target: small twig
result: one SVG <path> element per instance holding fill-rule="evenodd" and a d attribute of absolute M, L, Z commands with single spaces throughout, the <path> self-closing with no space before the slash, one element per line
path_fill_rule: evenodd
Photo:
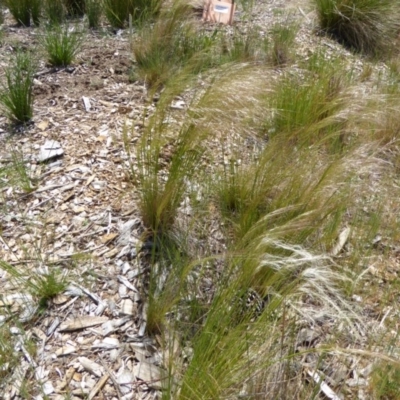
<path fill-rule="evenodd" d="M 99 360 L 101 364 L 107 373 L 108 373 L 109 377 L 113 383 L 114 386 L 116 391 L 117 396 L 119 400 L 122 400 L 122 394 L 120 390 L 119 385 L 114 376 L 113 373 L 108 367 L 100 356 L 99 355 Z"/>

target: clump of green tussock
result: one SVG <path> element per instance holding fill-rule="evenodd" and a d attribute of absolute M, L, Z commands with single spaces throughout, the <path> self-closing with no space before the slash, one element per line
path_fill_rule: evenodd
<path fill-rule="evenodd" d="M 191 21 L 190 14 L 190 6 L 179 4 L 172 7 L 172 8 L 162 13 L 153 26 L 144 26 L 139 33 L 139 40 L 132 45 L 136 63 L 135 68 L 136 74 L 140 79 L 145 80 L 148 85 L 155 88 L 159 87 L 178 74 L 184 69 L 189 73 L 199 72 L 207 67 L 212 62 L 210 53 L 217 31 L 210 37 L 203 32 L 198 32 Z"/>
<path fill-rule="evenodd" d="M 269 139 L 279 135 L 285 136 L 285 140 L 291 140 L 301 146 L 307 146 L 324 142 L 334 151 L 339 150 L 343 146 L 346 123 L 357 103 L 350 93 L 351 72 L 347 72 L 340 60 L 329 60 L 320 55 L 316 55 L 316 59 L 312 59 L 306 69 L 298 73 L 287 72 L 276 84 L 272 93 L 267 98 L 267 105 L 272 110 L 264 126 L 264 133 Z"/>
<path fill-rule="evenodd" d="M 33 110 L 33 83 L 35 68 L 35 64 L 32 59 L 32 56 L 28 53 L 18 51 L 13 58 L 9 67 L 5 71 L 6 82 L 1 89 L 0 94 L 0 104 L 11 122 L 16 123 L 26 123 L 32 118 Z"/>
<path fill-rule="evenodd" d="M 298 29 L 298 25 L 294 23 L 286 23 L 284 24 L 275 24 L 272 28 L 270 33 L 272 38 L 272 43 L 270 53 L 271 61 L 273 65 L 278 66 L 282 66 L 286 65 L 291 62 L 293 55 L 293 47 L 297 33 Z"/>
<path fill-rule="evenodd" d="M 159 14 L 163 1 L 164 0 L 104 0 L 103 5 L 106 18 L 113 27 L 118 28 L 123 28 L 129 19 L 130 14 L 134 23 L 139 25 L 147 21 L 152 19 Z"/>
<path fill-rule="evenodd" d="M 9 10 L 13 17 L 19 25 L 29 27 L 30 25 L 30 6 L 31 0 L 7 0 L 3 3 Z"/>
<path fill-rule="evenodd" d="M 313 324 L 323 315 L 335 321 L 335 327 L 342 326 L 342 330 L 351 329 L 354 320 L 361 321 L 352 305 L 345 300 L 340 288 L 346 278 L 334 271 L 334 265 L 328 256 L 313 253 L 301 246 L 281 241 L 265 232 L 240 254 L 234 254 L 227 259 L 229 267 L 220 283 L 218 292 L 210 307 L 204 327 L 193 340 L 193 356 L 182 378 L 178 399 L 225 398 L 241 392 L 251 391 L 251 386 L 257 382 L 261 395 L 271 398 L 288 398 L 301 374 L 294 373 L 289 380 L 287 367 L 294 367 L 299 356 L 296 352 L 297 320 L 302 320 L 304 324 Z M 255 275 L 264 277 L 262 284 L 270 296 L 262 315 L 256 321 L 244 316 L 239 320 L 235 309 L 237 294 L 245 284 L 250 285 Z M 287 382 L 291 382 L 283 386 L 276 382 Z"/>
<path fill-rule="evenodd" d="M 163 122 L 159 121 L 143 134 L 143 139 L 139 145 L 137 155 L 138 166 L 134 174 L 134 178 L 140 189 L 139 193 L 140 197 L 139 207 L 144 225 L 155 235 L 169 232 L 174 224 L 180 204 L 186 189 L 186 179 L 193 174 L 195 166 L 202 154 L 202 140 L 204 133 L 198 131 L 193 125 L 185 126 L 173 141 L 175 148 L 167 170 L 163 170 L 161 162 L 162 152 L 165 141 L 163 134 L 165 130 Z"/>
<path fill-rule="evenodd" d="M 64 4 L 63 0 L 44 0 L 44 14 L 47 20 L 48 25 L 52 26 L 56 26 L 62 24 L 66 17 L 67 11 Z"/>
<path fill-rule="evenodd" d="M 41 21 L 42 13 L 42 4 L 41 0 L 31 0 L 31 3 L 30 8 L 32 20 L 35 26 L 39 26 Z"/>
<path fill-rule="evenodd" d="M 74 58 L 79 51 L 84 39 L 83 33 L 69 27 L 54 26 L 54 27 L 48 29 L 42 42 L 47 54 L 48 60 L 51 65 L 58 67 L 67 66 L 71 64 Z"/>
<path fill-rule="evenodd" d="M 79 16 L 83 16 L 85 12 L 85 0 L 64 0 L 64 3 L 66 8 L 69 15 L 74 17 Z"/>
<path fill-rule="evenodd" d="M 225 35 L 224 31 L 221 31 L 218 39 L 221 43 L 216 44 L 222 48 L 216 51 L 221 53 L 220 59 L 221 57 L 220 63 L 229 62 L 243 62 L 262 61 L 266 62 L 270 45 L 268 38 L 262 35 L 259 28 L 256 26 L 251 26 L 243 34 L 239 29 L 235 29 L 232 36 Z"/>
<path fill-rule="evenodd" d="M 65 274 L 55 268 L 50 269 L 46 267 L 40 269 L 36 269 L 33 274 L 27 273 L 26 271 L 22 271 L 18 268 L 5 262 L 0 260 L 0 268 L 8 273 L 12 278 L 12 280 L 16 287 L 22 288 L 32 295 L 34 301 L 37 301 L 37 305 L 30 302 L 30 300 L 27 300 L 27 306 L 31 308 L 33 313 L 34 310 L 41 310 L 45 308 L 50 300 L 65 290 L 67 286 L 67 280 Z"/>
<path fill-rule="evenodd" d="M 391 399 L 395 399 L 399 398 L 400 394 L 400 387 L 399 383 L 400 373 L 400 366 L 397 364 L 387 362 L 382 360 L 375 365 L 372 371 L 369 381 L 369 390 L 373 396 L 373 398 L 378 400 Z"/>
<path fill-rule="evenodd" d="M 100 21 L 101 16 L 103 11 L 102 3 L 96 0 L 86 0 L 85 3 L 85 9 L 89 27 L 90 28 L 94 29 L 99 27 Z"/>
<path fill-rule="evenodd" d="M 333 36 L 342 43 L 360 52 L 371 55 L 377 55 L 391 52 L 394 48 L 394 43 L 397 38 L 400 27 L 400 5 L 397 1 L 387 0 L 313 0 L 318 14 L 320 28 L 324 31 Z"/>

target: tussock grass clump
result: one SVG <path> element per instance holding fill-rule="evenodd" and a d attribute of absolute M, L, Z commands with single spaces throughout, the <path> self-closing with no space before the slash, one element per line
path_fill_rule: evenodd
<path fill-rule="evenodd" d="M 162 14 L 153 27 L 146 26 L 140 31 L 138 42 L 133 43 L 132 47 L 136 62 L 135 68 L 137 76 L 148 83 L 151 87 L 156 88 L 167 83 L 170 79 L 180 75 L 189 77 L 208 70 L 225 64 L 242 63 L 268 60 L 270 47 L 268 38 L 262 36 L 258 27 L 251 27 L 244 33 L 237 28 L 231 36 L 217 27 L 211 32 L 198 27 L 191 19 L 192 11 L 187 5 L 179 3 L 171 9 Z"/>
<path fill-rule="evenodd" d="M 134 23 L 139 24 L 156 16 L 160 11 L 163 0 L 104 0 L 104 10 L 106 18 L 113 27 L 118 28 L 123 28 L 131 15 Z"/>
<path fill-rule="evenodd" d="M 267 102 L 272 111 L 265 124 L 264 133 L 270 138 L 278 135 L 285 136 L 285 140 L 290 140 L 301 145 L 310 145 L 322 142 L 326 142 L 332 150 L 341 148 L 344 139 L 343 135 L 347 119 L 356 104 L 349 94 L 349 74 L 339 60 L 329 60 L 319 55 L 312 59 L 303 71 L 299 73 L 286 73 L 281 80 L 277 82 L 272 94 L 268 96 Z"/>
<path fill-rule="evenodd" d="M 67 286 L 67 280 L 65 275 L 57 269 L 53 268 L 49 270 L 46 266 L 41 271 L 37 270 L 31 275 L 25 271 L 22 271 L 16 267 L 0 260 L 0 269 L 5 270 L 12 278 L 12 280 L 16 287 L 22 288 L 32 295 L 33 300 L 37 301 L 37 304 L 28 304 L 32 309 L 41 310 L 47 306 L 49 301 L 57 295 L 63 292 Z"/>
<path fill-rule="evenodd" d="M 102 3 L 96 0 L 86 0 L 85 3 L 85 8 L 86 14 L 88 21 L 89 28 L 95 29 L 99 27 L 100 21 L 101 16 L 103 11 L 102 4 Z"/>
<path fill-rule="evenodd" d="M 85 0 L 64 0 L 66 9 L 67 9 L 68 14 L 74 17 L 79 16 L 83 16 L 85 12 Z"/>
<path fill-rule="evenodd" d="M 369 388 L 372 395 L 374 399 L 380 400 L 387 399 L 395 399 L 399 398 L 400 394 L 400 387 L 399 383 L 400 375 L 400 366 L 397 364 L 392 364 L 384 361 L 380 361 L 374 366 L 369 382 Z"/>
<path fill-rule="evenodd" d="M 198 72 L 211 62 L 210 57 L 210 53 L 217 31 L 210 37 L 197 31 L 194 26 L 190 21 L 190 6 L 179 4 L 174 6 L 160 16 L 154 26 L 144 26 L 140 32 L 138 41 L 132 45 L 136 63 L 135 69 L 139 78 L 144 80 L 152 87 L 156 88 L 167 82 L 170 78 L 174 76 L 184 68 L 189 73 Z"/>
<path fill-rule="evenodd" d="M 298 29 L 298 25 L 293 23 L 291 24 L 287 23 L 285 24 L 276 24 L 272 27 L 271 32 L 272 39 L 271 54 L 271 60 L 273 65 L 279 66 L 283 66 L 287 64 L 292 60 L 293 54 L 293 47 L 295 39 Z"/>
<path fill-rule="evenodd" d="M 30 10 L 31 12 L 32 20 L 35 26 L 39 26 L 42 15 L 42 0 L 31 0 Z"/>
<path fill-rule="evenodd" d="M 173 153 L 169 161 L 168 170 L 163 170 L 162 164 L 163 150 L 166 143 L 164 135 L 165 129 L 162 121 L 158 121 L 143 136 L 138 148 L 137 159 L 138 165 L 137 170 L 133 172 L 134 179 L 140 190 L 139 208 L 144 225 L 151 231 L 153 236 L 162 236 L 170 232 L 174 224 L 180 204 L 186 189 L 186 178 L 192 176 L 197 162 L 202 154 L 202 141 L 205 133 L 199 131 L 192 125 L 185 126 L 173 140 Z"/>
<path fill-rule="evenodd" d="M 65 20 L 66 15 L 66 11 L 65 6 L 63 0 L 45 0 L 44 5 L 44 13 L 47 20 L 47 23 L 51 26 L 58 25 L 62 24 Z"/>
<path fill-rule="evenodd" d="M 30 54 L 22 52 L 17 52 L 9 67 L 5 69 L 6 82 L 0 92 L 0 104 L 11 122 L 16 123 L 26 123 L 32 118 L 33 110 L 33 82 L 35 69 L 35 65 Z"/>
<path fill-rule="evenodd" d="M 346 210 L 354 205 L 349 184 L 356 173 L 362 173 L 363 158 L 350 147 L 342 152 L 326 152 L 323 141 L 311 145 L 292 144 L 290 135 L 276 135 L 259 144 L 252 158 L 245 158 L 239 145 L 243 164 L 234 160 L 221 171 L 211 162 L 210 172 L 198 176 L 199 157 L 208 156 L 203 150 L 211 136 L 221 142 L 231 133 L 238 140 L 249 134 L 266 111 L 260 107 L 263 99 L 259 96 L 269 78 L 264 76 L 266 71 L 253 66 L 222 69 L 191 103 L 186 127 L 177 134 L 167 123 L 169 101 L 165 100 L 163 91 L 157 106 L 158 118 L 152 121 L 140 140 L 134 168 L 142 218 L 160 240 L 153 248 L 147 323 L 149 332 L 164 335 L 166 356 L 164 362 L 171 374 L 168 386 L 171 398 L 185 399 L 228 398 L 239 395 L 250 397 L 256 393 L 263 398 L 299 398 L 299 392 L 307 399 L 318 389 L 317 385 L 303 385 L 301 360 L 310 352 L 317 361 L 333 362 L 330 350 L 334 351 L 336 338 L 354 331 L 354 321 L 362 325 L 357 309 L 346 300 L 342 290 L 353 283 L 340 269 L 329 256 L 344 222 Z M 209 223 L 223 231 L 224 251 L 218 256 L 206 252 L 205 258 L 193 260 L 184 244 L 199 240 L 179 231 L 179 209 L 188 191 L 188 182 L 208 188 L 206 200 L 213 204 Z M 300 329 L 318 325 L 322 315 L 332 322 L 329 329 L 330 339 L 321 339 L 321 346 L 308 350 L 299 344 Z M 245 307 L 248 292 L 255 293 L 263 300 L 264 308 Z M 306 74 L 317 74 L 319 67 L 317 61 L 313 60 L 304 70 Z M 188 346 L 191 351 L 185 360 L 179 356 L 179 345 Z M 209 297 L 202 292 L 203 279 L 212 282 Z M 164 149 L 169 146 L 174 149 L 165 163 Z"/>
<path fill-rule="evenodd" d="M 252 26 L 243 34 L 237 28 L 231 38 L 229 38 L 221 31 L 219 39 L 221 43 L 221 50 L 219 50 L 223 61 L 228 62 L 241 62 L 262 61 L 267 59 L 267 56 L 270 44 L 267 37 L 262 37 L 258 28 Z"/>
<path fill-rule="evenodd" d="M 321 29 L 334 37 L 343 44 L 365 54 L 376 55 L 387 53 L 394 49 L 393 43 L 397 36 L 400 29 L 400 5 L 397 1 L 387 0 L 314 0 L 318 16 Z"/>
<path fill-rule="evenodd" d="M 19 25 L 29 27 L 30 25 L 30 18 L 31 14 L 30 12 L 31 4 L 32 0 L 4 0 L 4 4 L 9 10 L 13 17 Z M 34 3 L 37 0 L 33 0 Z"/>
<path fill-rule="evenodd" d="M 262 398 L 292 398 L 291 394 L 301 380 L 301 372 L 295 370 L 299 354 L 296 355 L 298 328 L 295 321 L 305 319 L 312 323 L 322 314 L 334 318 L 337 327 L 341 322 L 343 330 L 350 329 L 353 320 L 358 320 L 353 308 L 344 298 L 340 290 L 343 277 L 333 271 L 332 262 L 328 257 L 311 253 L 303 247 L 289 244 L 272 237 L 265 232 L 239 255 L 228 258 L 231 276 L 236 270 L 236 278 L 232 280 L 221 279 L 219 289 L 209 310 L 204 327 L 193 339 L 193 355 L 187 368 L 183 374 L 178 399 L 226 398 L 238 393 L 249 396 L 256 385 Z M 270 298 L 259 319 L 253 320 L 251 314 L 237 314 L 237 295 L 246 283 L 251 284 L 249 270 L 256 271 L 264 276 L 264 290 L 269 290 Z M 318 357 L 318 349 L 313 349 L 314 354 Z M 320 358 L 324 354 L 321 348 Z M 313 304 L 315 308 L 306 305 Z"/>
<path fill-rule="evenodd" d="M 42 43 L 47 53 L 48 61 L 52 66 L 59 67 L 70 65 L 76 55 L 79 51 L 84 39 L 83 33 L 67 26 L 62 27 L 60 26 L 56 26 L 47 30 Z"/>

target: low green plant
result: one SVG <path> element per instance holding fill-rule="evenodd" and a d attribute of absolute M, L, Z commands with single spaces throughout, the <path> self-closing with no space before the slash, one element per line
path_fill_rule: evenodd
<path fill-rule="evenodd" d="M 89 28 L 95 29 L 99 27 L 100 22 L 100 18 L 102 14 L 103 9 L 102 8 L 102 3 L 96 0 L 86 0 L 85 3 L 85 8 L 86 14 L 88 21 Z"/>
<path fill-rule="evenodd" d="M 144 26 L 140 31 L 138 40 L 132 44 L 133 51 L 136 63 L 135 72 L 138 77 L 145 80 L 151 87 L 156 88 L 164 84 L 170 79 L 176 77 L 184 70 L 180 76 L 193 74 L 205 69 L 214 64 L 212 53 L 213 44 L 218 34 L 216 29 L 210 37 L 203 32 L 199 32 L 190 21 L 191 8 L 186 5 L 180 3 L 163 13 L 153 26 Z"/>
<path fill-rule="evenodd" d="M 2 321 L 0 328 L 0 390 L 5 391 L 7 386 L 12 378 L 15 371 L 19 366 L 21 361 L 21 354 L 17 349 L 23 345 L 29 355 L 33 356 L 35 352 L 35 348 L 31 340 L 28 339 L 29 335 L 26 335 L 22 327 L 16 327 L 16 324 L 19 325 L 17 321 L 12 320 L 11 312 L 7 318 L 7 312 L 1 316 L 11 320 L 6 322 Z M 18 335 L 16 335 L 16 329 L 18 329 Z M 2 300 L 1 296 L 0 300 Z"/>
<path fill-rule="evenodd" d="M 0 380 L 2 381 L 6 377 L 6 373 L 13 369 L 12 366 L 10 369 L 10 363 L 15 367 L 18 362 L 18 357 L 15 356 L 14 350 L 11 339 L 12 335 L 7 326 L 3 325 L 0 329 L 1 334 L 0 338 Z"/>
<path fill-rule="evenodd" d="M 16 123 L 26 123 L 32 118 L 33 110 L 33 82 L 35 69 L 35 65 L 30 54 L 24 52 L 18 51 L 11 62 L 10 66 L 6 68 L 5 73 L 6 80 L 5 84 L 0 92 L 0 104 L 11 122 Z"/>
<path fill-rule="evenodd" d="M 19 25 L 29 27 L 30 25 L 30 14 L 31 0 L 5 0 L 4 4 L 9 10 L 13 17 Z"/>
<path fill-rule="evenodd" d="M 167 177 L 161 177 L 163 167 L 161 161 L 163 148 L 166 140 L 163 136 L 165 129 L 163 121 L 157 121 L 144 135 L 138 147 L 137 159 L 139 168 L 134 172 L 133 177 L 139 189 L 139 208 L 143 223 L 150 231 L 152 237 L 159 238 L 170 232 L 174 225 L 179 207 L 185 193 L 186 179 L 192 176 L 196 164 L 201 156 L 203 150 L 201 143 L 205 133 L 199 131 L 192 125 L 183 127 L 174 143 L 173 155 L 169 162 Z"/>
<path fill-rule="evenodd" d="M 38 311 L 42 310 L 47 307 L 50 300 L 65 290 L 67 286 L 67 280 L 65 275 L 59 270 L 57 268 L 47 269 L 47 271 L 37 272 L 34 274 L 30 274 L 21 270 L 15 266 L 11 265 L 4 261 L 0 260 L 0 268 L 8 273 L 12 277 L 14 284 L 27 290 L 38 303 Z"/>
<path fill-rule="evenodd" d="M 319 25 L 322 30 L 336 38 L 339 42 L 360 52 L 372 55 L 378 55 L 384 53 L 391 52 L 394 48 L 394 42 L 397 37 L 400 27 L 400 5 L 397 1 L 387 0 L 314 0 L 319 20 Z"/>
<path fill-rule="evenodd" d="M 315 58 L 311 58 L 304 71 L 298 74 L 286 73 L 275 87 L 272 94 L 268 96 L 268 106 L 272 111 L 264 128 L 265 134 L 270 138 L 279 135 L 287 135 L 286 138 L 291 137 L 294 142 L 303 145 L 311 145 L 324 141 L 330 145 L 332 150 L 339 149 L 343 143 L 343 132 L 346 120 L 343 111 L 350 113 L 349 101 L 346 91 L 349 85 L 348 74 L 339 60 L 335 61 L 326 59 L 318 54 Z"/>
<path fill-rule="evenodd" d="M 68 15 L 73 16 L 71 17 L 83 16 L 85 13 L 85 0 L 64 0 L 66 10 L 67 10 Z"/>
<path fill-rule="evenodd" d="M 150 273 L 149 279 L 147 311 L 146 315 L 147 319 L 147 332 L 152 335 L 157 334 L 161 334 L 167 326 L 167 315 L 174 310 L 175 306 L 180 302 L 185 295 L 186 279 L 193 266 L 190 262 L 188 255 L 185 250 L 185 243 L 176 236 L 171 231 L 162 235 L 153 237 L 155 244 L 152 250 L 151 259 L 152 267 Z"/>
<path fill-rule="evenodd" d="M 56 26 L 47 30 L 43 40 L 43 45 L 46 51 L 49 63 L 53 66 L 60 67 L 70 65 L 80 49 L 84 39 L 83 33 L 67 25 L 63 27 Z"/>
<path fill-rule="evenodd" d="M 272 27 L 271 32 L 272 39 L 271 54 L 271 60 L 274 66 L 282 66 L 288 64 L 291 60 L 293 56 L 293 46 L 296 35 L 299 27 L 295 24 L 284 23 L 286 24 L 276 24 Z"/>
<path fill-rule="evenodd" d="M 66 13 L 65 6 L 63 2 L 63 0 L 45 0 L 44 5 L 44 13 L 47 20 L 47 23 L 51 26 L 59 25 L 63 23 L 65 21 Z"/>
<path fill-rule="evenodd" d="M 145 21 L 151 19 L 157 15 L 160 11 L 163 0 L 104 0 L 104 11 L 107 19 L 112 26 L 116 28 L 123 28 L 129 19 L 129 15 L 131 15 L 134 24 L 141 24 Z"/>
<path fill-rule="evenodd" d="M 30 193 L 35 189 L 34 180 L 31 175 L 29 171 L 23 156 L 22 152 L 16 149 L 11 149 L 11 167 L 9 171 L 11 176 L 11 180 L 14 185 L 21 188 L 25 193 Z"/>
<path fill-rule="evenodd" d="M 249 27 L 245 33 L 240 32 L 237 28 L 231 37 L 222 32 L 221 33 L 221 54 L 224 60 L 228 62 L 242 62 L 261 61 L 266 60 L 268 52 L 269 46 L 268 38 L 261 36 L 260 31 L 257 27 Z"/>
<path fill-rule="evenodd" d="M 193 354 L 178 386 L 176 398 L 183 399 L 224 398 L 240 393 L 250 397 L 251 386 L 257 384 L 261 398 L 294 398 L 292 393 L 301 377 L 301 373 L 296 373 L 294 368 L 299 359 L 296 353 L 297 316 L 304 319 L 305 315 L 298 306 L 305 300 L 305 292 L 311 295 L 310 301 L 333 318 L 342 321 L 344 325 L 350 327 L 352 318 L 357 318 L 350 304 L 345 301 L 340 290 L 340 285 L 346 278 L 334 272 L 327 256 L 313 254 L 301 246 L 292 245 L 275 238 L 265 232 L 239 254 L 228 257 L 224 273 L 219 280 L 217 292 L 207 314 L 205 324 L 191 341 Z M 267 290 L 270 295 L 268 302 L 258 318 L 254 319 L 252 312 L 237 314 L 240 308 L 239 294 L 255 281 L 259 283 L 259 290 Z M 310 313 L 306 316 L 311 320 L 318 315 Z M 254 273 L 262 281 L 252 279 Z M 316 348 L 310 351 L 320 353 Z"/>
<path fill-rule="evenodd" d="M 382 361 L 375 365 L 370 377 L 369 382 L 369 388 L 372 393 L 374 399 L 381 400 L 394 400 L 399 398 L 400 394 L 400 387 L 399 383 L 400 375 L 400 366 Z"/>
<path fill-rule="evenodd" d="M 30 0 L 30 8 L 32 19 L 33 22 L 35 26 L 39 26 L 42 14 L 42 1 L 40 0 Z"/>

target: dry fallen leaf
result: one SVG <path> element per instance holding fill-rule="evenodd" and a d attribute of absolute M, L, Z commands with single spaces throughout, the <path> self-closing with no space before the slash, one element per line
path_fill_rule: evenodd
<path fill-rule="evenodd" d="M 59 329 L 60 332 L 75 331 L 73 330 L 85 329 L 85 328 L 94 326 L 99 325 L 107 321 L 108 321 L 108 317 L 86 316 L 82 316 L 84 317 L 76 318 L 77 319 L 67 321 L 62 324 Z"/>
<path fill-rule="evenodd" d="M 100 238 L 100 239 L 103 244 L 105 244 L 114 240 L 118 235 L 117 233 L 112 233 L 104 235 Z"/>

